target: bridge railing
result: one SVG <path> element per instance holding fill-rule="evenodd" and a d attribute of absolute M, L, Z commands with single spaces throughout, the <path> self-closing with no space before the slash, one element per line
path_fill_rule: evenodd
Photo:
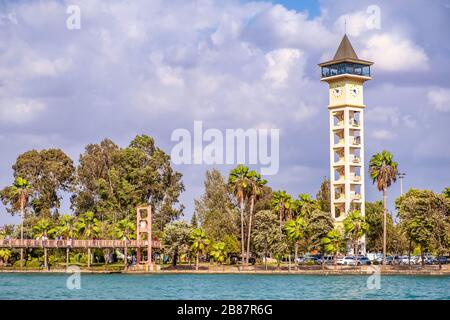
<path fill-rule="evenodd" d="M 91 240 L 52 240 L 16 239 L 2 239 L 0 242 L 0 247 L 21 248 L 34 247 L 57 248 L 122 248 L 129 247 L 142 248 L 148 246 L 148 240 L 105 240 L 101 239 Z M 161 248 L 160 242 L 156 240 L 152 240 L 152 248 Z"/>

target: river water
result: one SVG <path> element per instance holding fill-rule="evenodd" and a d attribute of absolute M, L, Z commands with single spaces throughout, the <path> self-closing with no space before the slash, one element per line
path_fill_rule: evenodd
<path fill-rule="evenodd" d="M 404 299 L 412 300 L 425 299 L 450 299 L 450 276 L 383 276 L 376 278 L 366 276 L 344 275 L 259 275 L 237 274 L 80 274 L 44 274 L 40 273 L 22 274 L 15 274 L 3 273 L 0 277 L 0 299 L 230 299 L 234 300 L 247 299 L 280 299 L 284 300 L 299 299 Z"/>

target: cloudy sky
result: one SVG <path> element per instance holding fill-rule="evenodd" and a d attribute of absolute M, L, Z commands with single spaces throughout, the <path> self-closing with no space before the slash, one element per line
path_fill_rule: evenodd
<path fill-rule="evenodd" d="M 280 169 L 278 174 L 267 178 L 273 188 L 286 190 L 292 194 L 307 193 L 315 194 L 323 177 L 329 175 L 327 88 L 321 81 L 317 64 L 332 57 L 343 35 L 345 19 L 349 37 L 360 58 L 374 61 L 373 80 L 365 85 L 366 121 L 366 159 L 383 148 L 393 152 L 402 172 L 406 172 L 405 186 L 431 189 L 437 192 L 450 185 L 450 42 L 450 1 L 313 1 L 266 1 L 159 0 L 13 1 L 0 1 L 0 188 L 12 182 L 11 166 L 19 154 L 28 150 L 55 147 L 63 148 L 76 162 L 86 143 L 96 143 L 107 136 L 123 147 L 137 134 L 144 133 L 155 137 L 157 144 L 169 153 L 174 144 L 169 137 L 177 127 L 192 130 L 194 120 L 202 120 L 204 128 L 280 128 Z M 183 173 L 186 190 L 181 199 L 186 206 L 185 216 L 190 219 L 194 199 L 202 193 L 206 165 L 176 165 L 176 169 Z M 72 4 L 80 6 L 81 28 L 73 30 L 66 28 L 67 7 Z M 366 196 L 371 202 L 382 197 L 367 179 Z M 0 224 L 16 221 L 0 205 Z M 391 204 L 400 191 L 398 183 L 390 189 Z M 379 10 L 381 20 L 373 22 L 374 8 Z M 225 175 L 230 167 L 217 166 Z M 67 212 L 69 203 L 66 199 L 62 210 Z"/>

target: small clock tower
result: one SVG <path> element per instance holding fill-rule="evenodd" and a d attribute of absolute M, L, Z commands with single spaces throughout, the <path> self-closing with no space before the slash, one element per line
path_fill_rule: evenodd
<path fill-rule="evenodd" d="M 358 58 L 347 36 L 345 34 L 332 61 L 321 62 L 321 80 L 329 84 L 329 103 L 330 149 L 330 177 L 331 213 L 337 225 L 341 224 L 351 210 L 358 210 L 365 215 L 364 162 L 364 116 L 363 87 L 364 81 L 371 80 L 370 67 L 374 62 L 362 60 Z M 365 238 L 361 239 L 360 253 L 365 253 Z"/>

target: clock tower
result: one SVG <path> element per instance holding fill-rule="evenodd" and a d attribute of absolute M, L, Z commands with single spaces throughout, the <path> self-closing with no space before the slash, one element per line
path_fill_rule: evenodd
<path fill-rule="evenodd" d="M 358 210 L 365 215 L 364 162 L 364 116 L 363 87 L 364 81 L 371 80 L 370 67 L 374 62 L 362 60 L 358 58 L 347 36 L 345 34 L 332 61 L 321 62 L 321 80 L 329 84 L 329 99 L 330 153 L 330 178 L 331 212 L 336 224 L 340 226 L 349 213 L 354 210 Z M 360 253 L 365 254 L 365 238 L 360 241 Z"/>

